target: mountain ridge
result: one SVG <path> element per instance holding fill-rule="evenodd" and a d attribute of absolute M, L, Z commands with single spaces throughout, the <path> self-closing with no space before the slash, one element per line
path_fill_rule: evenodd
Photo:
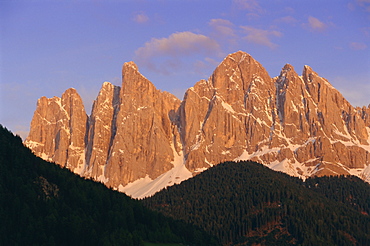
<path fill-rule="evenodd" d="M 296 73 L 293 66 L 286 64 L 278 77 L 271 78 L 263 66 L 247 53 L 239 51 L 227 56 L 217 67 L 208 80 L 201 80 L 187 90 L 182 101 L 170 93 L 157 90 L 153 84 L 138 71 L 138 67 L 132 62 L 124 63 L 122 70 L 122 86 L 114 86 L 108 82 L 104 83 L 94 104 L 91 115 L 87 117 L 82 104 L 73 90 L 66 92 L 71 99 L 64 104 L 42 103 L 38 104 L 31 125 L 31 131 L 25 142 L 37 155 L 67 167 L 79 174 L 102 182 L 109 186 L 132 195 L 133 189 L 136 197 L 150 196 L 160 189 L 191 177 L 212 166 L 225 161 L 240 160 L 250 160 L 262 163 L 273 169 L 303 178 L 314 176 L 348 174 L 356 175 L 369 182 L 370 176 L 370 107 L 355 108 L 325 79 L 321 77 L 308 66 L 304 66 L 301 77 Z M 72 102 L 77 115 L 57 113 L 50 118 L 45 112 L 73 112 L 69 108 Z M 71 126 L 76 122 L 80 122 L 73 132 Z M 143 187 L 152 192 L 143 192 Z"/>
<path fill-rule="evenodd" d="M 126 195 L 108 188 L 102 184 L 79 176 L 67 169 L 47 162 L 36 156 L 27 148 L 23 145 L 20 137 L 14 135 L 0 124 L 0 217 L 2 221 L 0 225 L 0 245 L 112 245 L 141 246 L 152 244 L 191 245 L 219 245 L 217 240 L 200 229 L 180 221 L 169 218 L 148 209 L 143 206 L 140 201 L 130 198 Z"/>
<path fill-rule="evenodd" d="M 165 215 L 197 225 L 218 238 L 223 245 L 368 245 L 370 241 L 370 216 L 370 185 L 356 177 L 350 176 L 321 177 L 309 178 L 304 182 L 299 179 L 280 172 L 275 172 L 263 165 L 249 161 L 226 162 L 210 168 L 193 178 L 163 190 L 148 198 L 142 200 L 146 206 Z"/>

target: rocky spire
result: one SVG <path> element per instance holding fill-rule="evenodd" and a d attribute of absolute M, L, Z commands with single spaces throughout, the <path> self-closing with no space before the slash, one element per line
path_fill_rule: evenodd
<path fill-rule="evenodd" d="M 116 120 L 120 104 L 120 87 L 115 86 L 108 82 L 104 82 L 96 100 L 94 102 L 89 122 L 88 143 L 86 149 L 86 162 L 87 166 L 85 175 L 100 181 L 105 181 L 104 171 L 116 132 Z"/>
<path fill-rule="evenodd" d="M 124 63 L 122 70 L 122 87 L 114 86 L 108 82 L 104 83 L 95 102 L 86 128 L 87 117 L 84 111 L 81 99 L 74 89 L 67 90 L 61 98 L 40 98 L 32 121 L 30 134 L 25 142 L 38 156 L 53 161 L 83 175 L 103 182 L 108 186 L 127 191 L 138 182 L 145 183 L 146 191 L 135 191 L 135 197 L 145 194 L 152 194 L 159 189 L 189 177 L 223 161 L 242 160 L 253 160 L 266 165 L 273 169 L 304 178 L 316 175 L 354 174 L 370 182 L 370 107 L 354 108 L 326 79 L 321 77 L 308 66 L 304 66 L 302 76 L 298 75 L 293 66 L 287 64 L 283 67 L 279 76 L 271 78 L 263 66 L 246 53 L 239 51 L 227 56 L 215 70 L 208 80 L 201 80 L 187 90 L 182 102 L 171 94 L 157 90 L 153 84 L 140 73 L 136 64 L 132 62 Z M 178 174 L 181 169 L 184 175 Z"/>
<path fill-rule="evenodd" d="M 116 126 L 116 133 L 112 143 L 110 155 L 107 163 L 105 176 L 109 178 L 108 185 L 115 187 L 122 186 L 148 175 L 152 179 L 156 178 L 173 167 L 174 156 L 179 154 L 179 138 L 176 126 L 170 119 L 170 115 L 177 111 L 181 101 L 171 94 L 157 90 L 152 83 L 139 73 L 137 66 L 132 62 L 124 64 L 122 71 L 122 84 L 120 96 L 120 108 L 117 115 Z"/>
<path fill-rule="evenodd" d="M 85 142 L 87 118 L 82 100 L 75 89 L 71 88 L 64 92 L 61 98 L 57 97 L 49 98 L 43 97 L 38 100 L 37 107 L 33 118 L 31 124 L 30 132 L 24 144 L 33 150 L 35 154 L 45 159 L 66 167 L 77 173 L 81 173 L 84 167 L 85 157 Z"/>

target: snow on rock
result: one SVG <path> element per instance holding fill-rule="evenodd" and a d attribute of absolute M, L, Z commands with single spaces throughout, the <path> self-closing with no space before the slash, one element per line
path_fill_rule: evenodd
<path fill-rule="evenodd" d="M 105 81 L 96 99 L 90 117 L 86 115 L 81 99 L 75 89 L 69 89 L 60 97 L 40 98 L 31 124 L 30 131 L 25 143 L 38 156 L 66 167 L 83 176 L 92 178 L 137 198 L 149 196 L 166 187 L 187 179 L 213 166 L 226 161 L 252 160 L 261 163 L 275 170 L 302 178 L 314 175 L 354 174 L 370 183 L 370 107 L 355 108 L 323 78 L 313 71 L 311 67 L 305 66 L 300 77 L 291 65 L 285 65 L 279 76 L 271 78 L 263 66 L 246 53 L 239 51 L 227 56 L 215 70 L 208 80 L 201 80 L 187 90 L 182 102 L 169 93 L 160 91 L 140 73 L 134 62 L 125 63 L 122 69 L 122 83 L 120 87 Z"/>
<path fill-rule="evenodd" d="M 369 165 L 360 173 L 361 174 L 356 176 L 358 176 L 364 180 L 365 181 L 369 183 L 370 183 L 370 165 Z"/>
<path fill-rule="evenodd" d="M 153 180 L 147 175 L 145 178 L 142 178 L 130 183 L 124 187 L 120 185 L 118 190 L 125 193 L 131 197 L 140 199 L 154 195 L 157 192 L 169 186 L 180 183 L 185 180 L 190 178 L 194 175 L 186 168 L 183 162 L 183 154 L 180 155 L 176 155 L 173 163 L 174 167 L 170 170 Z"/>

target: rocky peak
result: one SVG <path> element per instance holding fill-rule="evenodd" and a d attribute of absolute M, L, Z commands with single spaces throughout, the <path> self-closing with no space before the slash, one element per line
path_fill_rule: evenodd
<path fill-rule="evenodd" d="M 307 65 L 304 65 L 304 66 L 303 70 L 302 75 L 305 81 L 310 82 L 312 82 L 313 78 L 313 76 L 317 76 L 317 73 L 313 71 L 311 67 Z"/>
<path fill-rule="evenodd" d="M 238 52 L 228 55 L 219 65 L 215 70 L 211 76 L 210 80 L 214 88 L 216 88 L 220 94 L 227 94 L 227 90 L 240 90 L 244 93 L 249 88 L 250 82 L 253 78 L 257 76 L 261 77 L 264 81 L 270 81 L 270 78 L 267 72 L 260 63 L 257 62 L 253 57 L 246 53 L 239 50 Z"/>
<path fill-rule="evenodd" d="M 153 106 L 156 99 L 161 92 L 155 88 L 155 86 L 145 77 L 140 73 L 135 63 L 133 62 L 128 62 L 123 65 L 122 72 L 122 83 L 120 95 L 121 101 L 121 111 L 135 111 L 139 108 L 147 108 L 150 104 L 150 108 L 157 109 Z M 130 101 L 132 103 L 126 103 Z"/>
<path fill-rule="evenodd" d="M 88 143 L 86 147 L 86 162 L 85 175 L 93 178 L 96 180 L 104 182 L 105 181 L 104 170 L 111 148 L 116 131 L 116 116 L 119 111 L 120 101 L 120 87 L 115 86 L 108 82 L 104 82 L 96 100 L 94 101 L 90 118 L 89 119 Z"/>
<path fill-rule="evenodd" d="M 154 85 L 139 72 L 137 65 L 134 62 L 130 61 L 132 62 L 127 62 L 123 64 L 122 71 L 122 86 L 123 90 L 122 93 L 126 94 L 130 93 L 134 93 L 137 91 L 145 91 L 150 90 L 148 91 L 152 92 L 154 88 Z"/>
<path fill-rule="evenodd" d="M 360 113 L 363 120 L 364 120 L 367 127 L 370 127 L 370 105 L 369 103 L 368 107 L 364 106 L 362 108 L 358 107 L 356 108 L 359 113 L 359 115 Z"/>
<path fill-rule="evenodd" d="M 316 175 L 354 174 L 370 182 L 370 115 L 370 107 L 354 108 L 326 79 L 321 77 L 308 66 L 304 66 L 302 76 L 298 75 L 291 64 L 286 64 L 278 76 L 272 79 L 262 65 L 247 53 L 240 51 L 227 56 L 217 67 L 208 80 L 201 80 L 187 90 L 182 102 L 170 93 L 157 90 L 153 84 L 140 73 L 135 63 L 131 62 L 125 63 L 122 68 L 122 87 L 115 86 L 107 82 L 103 84 L 88 120 L 83 107 L 82 101 L 75 89 L 69 89 L 60 97 L 40 98 L 31 124 L 30 134 L 25 143 L 39 156 L 55 162 L 87 177 L 91 177 L 119 190 L 130 192 L 135 190 L 135 197 L 151 194 L 166 186 L 177 183 L 221 162 L 235 160 L 253 160 L 266 165 L 273 169 L 304 178 Z"/>
<path fill-rule="evenodd" d="M 292 65 L 288 64 L 286 64 L 282 69 L 278 78 L 280 79 L 277 82 L 277 83 L 282 82 L 289 81 L 293 78 L 298 77 L 297 73 L 295 71 L 294 67 Z M 285 79 L 288 78 L 288 80 Z"/>
<path fill-rule="evenodd" d="M 123 64 L 122 75 L 122 85 L 120 93 L 120 102 L 119 111 L 116 115 L 116 130 L 105 170 L 104 176 L 108 179 L 107 184 L 114 187 L 122 187 L 138 179 L 147 177 L 154 179 L 163 173 L 170 170 L 173 166 L 174 159 L 180 150 L 179 144 L 180 138 L 175 123 L 171 121 L 172 116 L 177 110 L 180 104 L 180 100 L 168 92 L 164 93 L 156 89 L 154 85 L 147 79 L 139 73 L 137 66 L 132 62 Z"/>
<path fill-rule="evenodd" d="M 123 68 L 124 69 L 133 69 L 137 71 L 138 71 L 138 66 L 132 61 L 124 63 Z"/>
<path fill-rule="evenodd" d="M 85 159 L 84 153 L 87 119 L 83 103 L 81 98 L 75 89 L 71 88 L 64 92 L 61 98 L 57 97 L 49 98 L 43 97 L 39 99 L 35 113 L 31 123 L 31 130 L 24 144 L 29 147 L 34 151 L 36 155 L 42 156 L 49 161 L 53 161 L 61 165 L 69 168 L 77 173 L 81 173 Z"/>

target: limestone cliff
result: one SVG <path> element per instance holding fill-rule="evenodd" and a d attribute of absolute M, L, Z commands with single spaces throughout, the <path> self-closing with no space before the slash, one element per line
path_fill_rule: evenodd
<path fill-rule="evenodd" d="M 124 64 L 122 71 L 122 85 L 120 95 L 120 103 L 119 110 L 116 116 L 116 130 L 114 138 L 112 142 L 111 153 L 107 161 L 105 176 L 109 179 L 107 184 L 114 187 L 123 186 L 138 179 L 143 178 L 148 175 L 150 179 L 154 179 L 172 168 L 175 155 L 180 151 L 178 133 L 176 127 L 171 121 L 170 117 L 177 109 L 181 101 L 171 94 L 166 92 L 162 92 L 156 89 L 153 84 L 140 74 L 135 64 L 131 62 Z"/>
<path fill-rule="evenodd" d="M 86 116 L 81 99 L 74 89 L 68 89 L 61 98 L 40 98 L 31 125 L 31 131 L 25 143 L 40 157 L 55 162 L 87 177 L 91 177 L 110 186 L 137 197 L 152 194 L 165 186 L 180 182 L 203 170 L 224 161 L 235 160 L 253 160 L 266 165 L 273 169 L 304 178 L 315 175 L 327 175 L 350 174 L 357 175 L 370 183 L 370 107 L 355 108 L 325 79 L 321 77 L 308 66 L 303 67 L 302 75 L 298 75 L 292 66 L 288 64 L 283 67 L 279 77 L 271 78 L 263 66 L 245 52 L 240 51 L 227 56 L 215 70 L 208 80 L 201 80 L 187 90 L 182 102 L 171 94 L 157 90 L 154 85 L 139 72 L 137 66 L 132 62 L 124 63 L 122 70 L 122 86 L 115 86 L 107 82 L 104 83 L 94 104 L 90 117 Z"/>
<path fill-rule="evenodd" d="M 48 161 L 52 161 L 77 173 L 82 173 L 85 163 L 85 144 L 87 117 L 82 100 L 74 88 L 70 88 L 64 92 L 61 98 L 55 97 L 49 99 L 45 97 L 40 98 L 37 103 L 37 107 L 32 120 L 29 135 L 25 141 L 25 145 L 32 149 L 35 154 Z"/>
<path fill-rule="evenodd" d="M 89 129 L 87 137 L 86 156 L 86 161 L 85 176 L 88 176 L 102 182 L 106 181 L 104 172 L 107 161 L 111 151 L 111 147 L 116 131 L 116 123 L 117 113 L 119 112 L 120 100 L 119 93 L 120 95 L 120 87 L 115 86 L 108 82 L 104 82 L 96 100 L 94 101 L 91 114 L 89 118 Z"/>

